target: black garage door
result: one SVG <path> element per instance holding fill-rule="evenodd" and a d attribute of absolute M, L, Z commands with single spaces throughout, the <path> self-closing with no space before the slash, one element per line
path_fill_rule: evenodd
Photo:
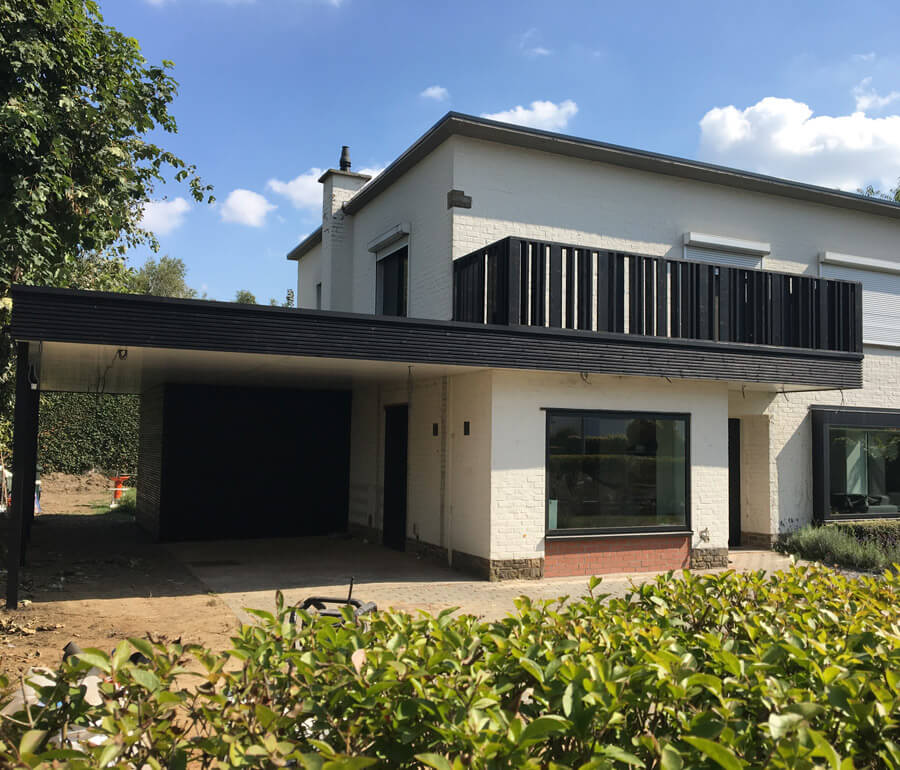
<path fill-rule="evenodd" d="M 259 389 L 169 385 L 163 388 L 159 499 L 159 539 L 172 540 L 318 535 L 347 530 L 349 478 L 350 392 Z"/>

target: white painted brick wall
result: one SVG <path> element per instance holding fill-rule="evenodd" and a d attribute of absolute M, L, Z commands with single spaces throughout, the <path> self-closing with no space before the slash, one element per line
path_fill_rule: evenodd
<path fill-rule="evenodd" d="M 492 371 L 484 371 L 475 373 L 450 377 L 449 386 L 450 461 L 449 474 L 449 493 L 450 507 L 449 538 L 452 549 L 491 559 L 491 521 L 492 517 L 491 504 L 492 478 L 491 448 L 493 439 L 491 407 L 492 401 Z M 469 436 L 464 436 L 463 425 L 469 420 L 471 431 Z"/>
<path fill-rule="evenodd" d="M 305 254 L 298 264 L 297 308 L 316 309 L 316 285 L 322 281 L 322 266 L 321 243 Z"/>
<path fill-rule="evenodd" d="M 769 456 L 769 425 L 772 418 L 768 415 L 743 416 L 741 424 L 741 528 L 743 532 L 770 534 L 769 512 L 771 507 L 770 494 L 771 490 Z"/>
<path fill-rule="evenodd" d="M 491 515 L 491 559 L 531 558 L 543 556 L 545 521 L 545 408 L 600 409 L 691 413 L 691 513 L 695 547 L 726 547 L 728 536 L 727 432 L 728 404 L 727 386 L 723 383 L 672 381 L 638 378 L 591 376 L 585 384 L 578 375 L 498 371 L 493 375 Z M 701 542 L 699 532 L 708 530 L 709 542 Z"/>
<path fill-rule="evenodd" d="M 432 544 L 445 546 L 448 535 L 442 536 L 440 524 L 441 420 L 441 383 L 439 379 L 413 380 L 411 395 L 405 382 L 357 385 L 353 391 L 351 434 L 350 523 L 383 528 L 384 408 L 392 404 L 409 403 L 407 537 Z M 448 527 L 454 548 L 471 554 L 488 557 L 490 535 L 490 372 L 481 371 L 449 378 L 448 428 L 450 432 L 447 463 L 449 516 L 452 520 Z M 463 423 L 470 421 L 471 435 L 463 436 Z M 433 436 L 433 423 L 439 424 L 439 436 Z"/>
<path fill-rule="evenodd" d="M 328 235 L 353 257 L 344 270 L 331 270 L 353 287 L 334 292 L 347 304 L 332 307 L 372 313 L 375 308 L 375 261 L 365 246 L 373 237 L 404 220 L 412 223 L 410 242 L 410 316 L 451 318 L 452 259 L 510 234 L 668 257 L 681 257 L 683 232 L 691 230 L 772 243 L 772 254 L 764 260 L 764 268 L 817 275 L 819 252 L 827 250 L 897 261 L 900 221 L 831 207 L 509 147 L 454 136 L 377 199 Z M 450 494 L 469 553 L 488 544 L 496 559 L 532 556 L 542 551 L 543 505 L 543 429 L 521 436 L 539 399 L 571 396 L 578 383 L 544 385 L 519 392 L 504 373 L 497 373 L 492 421 L 494 442 L 510 443 L 510 450 L 475 441 L 453 443 Z M 749 417 L 743 440 L 746 479 L 742 484 L 745 530 L 779 532 L 811 519 L 811 434 L 807 412 L 810 403 L 900 408 L 900 352 L 867 348 L 864 390 L 810 394 L 754 395 L 736 407 L 732 392 L 732 415 Z M 687 402 L 696 413 L 693 431 L 695 456 L 704 459 L 692 475 L 696 531 L 709 527 L 711 547 L 727 543 L 727 433 L 728 399 L 720 393 L 725 385 L 674 382 L 670 397 L 629 381 L 587 401 L 602 404 L 623 399 L 638 409 L 658 408 L 656 401 Z M 492 402 L 466 378 L 453 378 L 470 400 L 452 394 L 450 408 L 476 412 Z M 472 209 L 446 209 L 446 192 L 453 186 L 473 197 Z M 476 459 L 486 452 L 495 469 L 486 489 Z M 495 511 L 493 535 L 480 532 Z M 459 469 L 460 463 L 478 479 L 474 487 Z M 500 408 L 500 394 L 516 409 Z"/>
<path fill-rule="evenodd" d="M 772 533 L 790 531 L 811 521 L 813 515 L 812 502 L 812 432 L 808 409 L 811 404 L 855 406 L 877 408 L 900 409 L 900 352 L 881 348 L 867 347 L 864 353 L 864 389 L 797 394 L 775 397 L 766 412 L 771 418 L 769 455 L 772 505 L 771 514 Z"/>
<path fill-rule="evenodd" d="M 376 256 L 368 251 L 367 244 L 390 228 L 402 223 L 410 223 L 409 248 L 409 313 L 410 317 L 448 319 L 452 316 L 451 292 L 452 268 L 450 257 L 451 221 L 445 198 L 452 185 L 452 154 L 450 145 L 446 143 L 409 171 L 405 176 L 348 220 L 352 223 L 353 237 L 352 306 L 343 309 L 372 314 L 376 309 Z"/>
<path fill-rule="evenodd" d="M 772 243 L 772 254 L 763 260 L 766 269 L 815 274 L 818 256 L 823 249 L 896 261 L 900 230 L 900 220 L 698 182 L 454 136 L 454 185 L 473 197 L 471 210 L 453 209 L 453 255 L 455 259 L 508 234 L 681 259 L 684 232 L 695 231 Z"/>

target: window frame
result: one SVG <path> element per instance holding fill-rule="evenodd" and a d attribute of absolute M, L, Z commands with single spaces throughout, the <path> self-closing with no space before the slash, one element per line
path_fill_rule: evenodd
<path fill-rule="evenodd" d="M 864 407 L 851 407 L 810 405 L 812 428 L 813 520 L 822 523 L 883 519 L 900 519 L 900 513 L 866 513 L 833 514 L 831 510 L 830 451 L 830 428 L 841 428 L 872 430 L 900 430 L 900 409 L 883 409 Z"/>
<path fill-rule="evenodd" d="M 390 317 L 409 317 L 409 307 L 410 303 L 409 290 L 409 248 L 408 243 L 403 243 L 377 258 L 376 263 L 376 306 L 378 315 L 386 315 Z M 397 314 L 385 312 L 385 282 L 384 275 L 387 263 L 400 257 L 403 268 L 401 272 L 403 284 L 403 297 L 404 303 L 403 312 Z M 402 257 L 397 256 L 403 253 Z"/>
<path fill-rule="evenodd" d="M 692 467 L 691 438 L 691 413 L 651 411 L 555 408 L 543 408 L 545 415 L 545 462 L 544 466 L 545 518 L 544 522 L 545 540 L 559 540 L 611 536 L 657 535 L 672 534 L 692 534 L 692 498 L 691 489 Z M 643 527 L 613 527 L 562 529 L 549 529 L 550 511 L 549 505 L 550 497 L 550 427 L 552 417 L 556 415 L 586 417 L 614 417 L 630 419 L 677 419 L 685 421 L 685 523 L 676 525 L 658 525 Z"/>

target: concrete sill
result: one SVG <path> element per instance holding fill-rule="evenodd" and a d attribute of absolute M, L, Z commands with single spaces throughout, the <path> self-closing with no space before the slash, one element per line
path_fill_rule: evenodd
<path fill-rule="evenodd" d="M 607 533 L 549 534 L 545 535 L 545 540 L 553 541 L 603 539 L 630 537 L 652 537 L 675 536 L 689 536 L 693 535 L 693 531 L 689 530 L 678 530 L 674 531 L 664 531 L 644 532 L 636 531 L 617 533 Z"/>

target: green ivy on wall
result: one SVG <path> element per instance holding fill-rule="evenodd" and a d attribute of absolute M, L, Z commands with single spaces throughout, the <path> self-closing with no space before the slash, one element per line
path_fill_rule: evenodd
<path fill-rule="evenodd" d="M 41 395 L 39 423 L 39 441 L 38 460 L 44 473 L 53 472 L 80 474 L 94 468 L 108 474 L 122 473 L 134 475 L 137 469 L 140 399 L 134 395 L 102 395 L 82 393 L 46 393 Z"/>

